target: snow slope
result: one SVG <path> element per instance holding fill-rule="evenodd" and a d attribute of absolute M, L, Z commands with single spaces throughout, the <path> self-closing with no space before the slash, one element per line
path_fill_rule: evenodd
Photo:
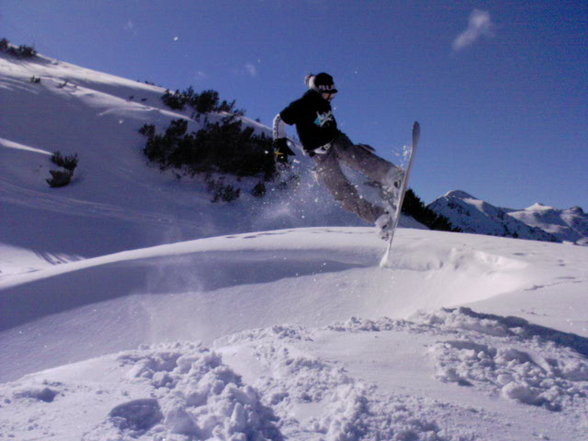
<path fill-rule="evenodd" d="M 20 439 L 287 439 L 448 439 L 520 440 L 541 439 L 583 440 L 588 425 L 588 304 L 585 299 L 588 280 L 588 254 L 585 247 L 408 229 L 401 230 L 389 268 L 378 267 L 382 246 L 370 228 L 329 228 L 324 227 L 241 234 L 159 246 L 74 262 L 3 279 L 1 310 L 13 312 L 3 316 L 0 346 L 5 359 L 0 376 L 9 382 L 1 386 L 0 433 Z M 439 309 L 463 306 L 473 309 Z"/>
<path fill-rule="evenodd" d="M 32 63 L 0 57 L 0 103 L 14 110 L 1 116 L 0 139 L 0 439 L 65 441 L 124 440 L 261 440 L 340 441 L 385 440 L 519 441 L 542 440 L 585 441 L 588 427 L 588 248 L 562 244 L 402 228 L 398 233 L 388 267 L 378 266 L 384 246 L 375 233 L 336 207 L 308 173 L 301 175 L 300 185 L 285 192 L 273 191 L 264 201 L 246 196 L 233 204 L 211 204 L 201 182 L 176 179 L 146 165 L 137 128 L 149 121 L 165 126 L 170 119 L 182 117 L 161 107 L 157 97 L 163 90 L 40 57 Z M 58 191 L 47 186 L 50 152 L 79 153 L 80 163 L 73 184 Z M 42 78 L 40 85 L 29 82 L 32 75 Z"/>
<path fill-rule="evenodd" d="M 317 185 L 309 172 L 308 159 L 299 154 L 300 186 L 286 195 L 277 191 L 262 201 L 245 194 L 238 202 L 229 206 L 209 203 L 212 197 L 206 190 L 206 183 L 197 179 L 178 180 L 173 173 L 161 173 L 157 167 L 149 166 L 142 151 L 146 139 L 137 132 L 145 124 L 154 124 L 161 131 L 174 119 L 188 118 L 187 114 L 169 111 L 161 102 L 162 88 L 101 73 L 40 56 L 31 60 L 14 59 L 0 52 L 0 105 L 2 109 L 0 129 L 0 198 L 3 221 L 0 225 L 0 241 L 13 246 L 37 250 L 45 254 L 59 253 L 71 256 L 93 257 L 114 252 L 184 239 L 243 231 L 285 227 L 294 224 L 306 226 L 320 225 L 327 218 L 332 225 L 362 224 L 334 204 L 326 192 Z M 56 168 L 49 159 L 55 150 L 67 155 L 78 154 L 79 162 L 71 186 L 53 190 L 46 183 L 50 170 Z M 244 122 L 260 130 L 270 131 L 260 124 L 245 118 Z M 191 130 L 197 130 L 199 125 L 191 120 Z M 40 78 L 40 83 L 31 83 L 31 77 Z M 93 235 L 95 240 L 84 240 Z"/>

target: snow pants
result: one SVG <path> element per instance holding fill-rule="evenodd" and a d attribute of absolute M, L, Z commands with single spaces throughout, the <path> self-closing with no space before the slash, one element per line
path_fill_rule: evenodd
<path fill-rule="evenodd" d="M 392 170 L 396 169 L 395 165 L 388 161 L 379 157 L 367 148 L 354 144 L 345 134 L 340 133 L 325 153 L 313 155 L 316 164 L 315 171 L 319 180 L 331 193 L 344 209 L 354 213 L 367 222 L 373 224 L 386 210 L 381 206 L 373 204 L 361 197 L 356 187 L 350 182 L 342 171 L 341 164 L 343 163 L 366 176 L 370 179 L 384 185 Z"/>

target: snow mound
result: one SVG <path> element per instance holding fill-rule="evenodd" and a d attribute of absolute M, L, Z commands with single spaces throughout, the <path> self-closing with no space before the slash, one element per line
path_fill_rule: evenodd
<path fill-rule="evenodd" d="M 28 414 L 35 423 L 27 426 L 18 417 L 9 422 L 0 418 L 0 434 L 16 439 L 25 434 L 42 434 L 44 439 L 93 441 L 116 440 L 177 440 L 277 441 L 287 439 L 358 441 L 368 439 L 410 440 L 417 439 L 440 441 L 438 424 L 419 417 L 421 401 L 404 397 L 385 397 L 378 393 L 375 385 L 368 385 L 347 375 L 343 369 L 297 349 L 295 345 L 308 331 L 298 328 L 276 327 L 230 337 L 216 352 L 200 345 L 178 344 L 147 347 L 81 363 L 72 368 L 51 370 L 1 386 L 0 397 L 5 407 L 20 408 L 16 415 Z M 264 372 L 254 380 L 256 388 L 247 384 L 240 375 L 224 363 L 220 353 L 240 351 L 246 372 L 253 364 Z M 74 414 L 81 410 L 85 421 L 65 426 L 58 433 L 51 423 L 55 414 Z"/>
<path fill-rule="evenodd" d="M 437 368 L 436 377 L 442 381 L 456 383 L 463 386 L 476 386 L 487 393 L 500 395 L 505 398 L 516 400 L 524 404 L 540 406 L 552 411 L 560 411 L 565 407 L 573 407 L 582 401 L 586 404 L 588 388 L 588 339 L 573 334 L 565 333 L 530 324 L 522 319 L 475 313 L 472 309 L 463 308 L 456 310 L 446 310 L 427 317 L 445 330 L 459 330 L 461 338 L 440 341 L 430 349 Z"/>
<path fill-rule="evenodd" d="M 333 325 L 329 328 L 339 332 L 361 332 L 406 331 L 413 334 L 432 333 L 438 336 L 438 341 L 429 346 L 428 352 L 435 365 L 435 377 L 440 381 L 474 388 L 486 394 L 515 400 L 523 404 L 543 407 L 551 411 L 561 411 L 565 408 L 586 408 L 588 404 L 588 339 L 574 334 L 563 332 L 532 324 L 521 318 L 477 313 L 468 308 L 438 310 L 428 314 L 417 314 L 412 321 L 385 318 L 376 321 L 353 319 L 341 324 Z"/>
<path fill-rule="evenodd" d="M 0 435 L 8 439 L 83 440 L 166 441 L 206 440 L 253 441 L 271 440 L 338 441 L 391 440 L 460 441 L 472 439 L 512 439 L 512 432 L 497 430 L 496 423 L 521 410 L 518 405 L 541 412 L 525 418 L 536 418 L 543 433 L 550 433 L 548 415 L 557 414 L 566 431 L 566 439 L 581 440 L 588 423 L 588 338 L 536 325 L 520 318 L 477 313 L 465 307 L 417 314 L 410 319 L 351 319 L 320 328 L 309 328 L 297 325 L 278 325 L 221 337 L 209 347 L 192 343 L 158 344 L 37 373 L 0 386 L 0 409 L 12 418 L 0 417 Z M 474 409 L 458 390 L 468 391 L 479 404 L 485 397 L 502 402 L 495 411 Z M 385 363 L 379 382 L 372 381 L 374 363 Z M 68 420 L 55 425 L 56 415 L 68 415 Z M 475 428 L 470 423 L 474 413 L 481 417 Z M 379 354 L 374 360 L 367 356 L 371 350 Z M 408 365 L 411 380 L 404 376 Z"/>
<path fill-rule="evenodd" d="M 304 343 L 312 344 L 317 331 L 299 327 L 275 326 L 269 329 L 245 332 L 221 339 L 216 344 L 222 346 L 220 350 L 241 366 L 246 365 L 251 369 L 247 375 L 265 395 L 282 420 L 284 434 L 295 439 L 316 440 L 340 440 L 357 441 L 367 439 L 408 440 L 412 439 L 441 440 L 439 426 L 425 416 L 423 401 L 403 395 L 386 396 L 381 394 L 376 386 L 352 377 L 344 369 L 305 350 Z"/>
<path fill-rule="evenodd" d="M 165 414 L 159 419 L 164 423 L 153 428 L 152 436 L 158 433 L 166 432 L 164 439 L 173 434 L 179 434 L 206 439 L 217 437 L 229 440 L 281 440 L 282 438 L 274 424 L 275 418 L 270 409 L 262 405 L 258 394 L 252 387 L 243 384 L 239 375 L 222 363 L 222 359 L 216 354 L 204 348 L 197 348 L 187 353 L 175 350 L 153 352 L 146 350 L 122 355 L 118 360 L 132 369 L 127 374 L 134 380 L 147 382 L 154 388 Z"/>
<path fill-rule="evenodd" d="M 24 379 L 0 390 L 3 406 L 37 409 L 48 414 L 75 412 L 72 406 L 81 406 L 86 414 L 94 408 L 100 409 L 83 425 L 64 427 L 61 434 L 50 431 L 50 417 L 28 426 L 16 420 L 10 424 L 0 420 L 0 435 L 20 437 L 12 433 L 41 433 L 49 439 L 80 439 L 84 441 L 113 440 L 152 440 L 219 439 L 237 441 L 251 440 L 258 441 L 278 441 L 284 439 L 276 425 L 277 418 L 270 409 L 262 404 L 258 392 L 242 382 L 241 377 L 223 363 L 219 355 L 199 345 L 185 344 L 174 344 L 149 347 L 79 364 L 73 369 L 83 380 L 71 381 L 71 368 L 65 370 L 65 381 L 57 381 Z M 112 390 L 112 376 L 108 379 L 101 374 L 103 366 L 123 384 L 119 390 Z M 41 373 L 44 378 L 64 375 L 64 369 Z"/>
<path fill-rule="evenodd" d="M 109 414 L 111 423 L 123 431 L 128 431 L 135 435 L 148 430 L 160 422 L 163 418 L 158 401 L 154 399 L 139 399 L 122 404 L 114 408 Z"/>
<path fill-rule="evenodd" d="M 497 404 L 505 414 L 519 411 L 519 405 L 540 409 L 536 415 L 547 423 L 536 425 L 533 435 L 545 439 L 553 439 L 546 428 L 553 420 L 548 414 L 556 414 L 563 426 L 576 428 L 576 434 L 563 434 L 559 428 L 554 431 L 556 439 L 583 439 L 588 427 L 588 338 L 533 324 L 521 318 L 478 313 L 468 308 L 441 309 L 431 313 L 418 313 L 409 320 L 383 318 L 376 320 L 354 318 L 327 327 L 334 333 L 372 335 L 379 340 L 394 335 L 402 335 L 377 348 L 392 348 L 400 353 L 396 362 L 387 364 L 388 369 L 401 379 L 392 381 L 396 390 L 400 384 L 406 387 L 402 370 L 406 362 L 402 358 L 406 353 L 398 340 L 402 337 L 413 353 L 421 348 L 426 355 L 410 375 L 417 369 L 444 384 L 455 385 L 456 389 L 443 388 L 439 394 L 428 393 L 442 402 L 430 403 L 427 409 L 429 413 L 434 412 L 440 419 L 438 406 L 458 405 L 452 411 L 451 419 L 472 418 L 466 414 L 474 409 L 467 407 L 468 400 L 476 396 L 473 402 L 480 402 L 485 395 L 492 401 L 499 399 L 503 404 Z M 481 413 L 476 432 L 458 432 L 459 439 L 528 439 L 528 435 L 515 436 L 511 432 L 503 438 L 495 426 L 490 428 L 491 434 L 487 433 L 484 420 L 491 418 L 490 414 Z M 409 385 L 417 397 L 422 379 L 415 388 Z M 430 371 L 422 366 L 427 358 L 431 363 Z M 359 341 L 375 341 L 367 336 Z M 370 365 L 360 364 L 364 370 Z"/>

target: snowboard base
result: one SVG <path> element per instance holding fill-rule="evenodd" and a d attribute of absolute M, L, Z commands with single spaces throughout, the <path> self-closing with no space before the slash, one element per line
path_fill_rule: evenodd
<path fill-rule="evenodd" d="M 404 198 L 408 185 L 410 174 L 413 164 L 416 150 L 420 136 L 420 125 L 418 122 L 414 122 L 412 130 L 412 143 L 405 173 L 401 182 L 396 203 L 392 204 L 395 208 L 391 218 L 392 225 L 391 225 L 387 242 L 386 250 L 380 262 L 380 268 L 391 266 L 389 262 L 394 235 L 399 223 Z"/>

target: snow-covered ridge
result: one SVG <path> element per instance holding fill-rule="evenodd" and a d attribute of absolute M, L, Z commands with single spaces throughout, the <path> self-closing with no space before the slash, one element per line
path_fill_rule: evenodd
<path fill-rule="evenodd" d="M 428 207 L 434 211 L 447 217 L 454 226 L 466 232 L 544 241 L 572 242 L 582 245 L 588 241 L 588 215 L 579 207 L 562 210 L 537 203 L 523 210 L 518 210 L 496 207 L 461 190 L 454 190 L 435 200 Z"/>
<path fill-rule="evenodd" d="M 509 215 L 531 226 L 539 228 L 555 236 L 559 241 L 566 242 L 570 242 L 584 245 L 588 244 L 588 216 L 581 207 L 576 206 L 568 209 L 558 209 L 537 203 L 523 210 L 513 210 L 509 212 Z"/>

